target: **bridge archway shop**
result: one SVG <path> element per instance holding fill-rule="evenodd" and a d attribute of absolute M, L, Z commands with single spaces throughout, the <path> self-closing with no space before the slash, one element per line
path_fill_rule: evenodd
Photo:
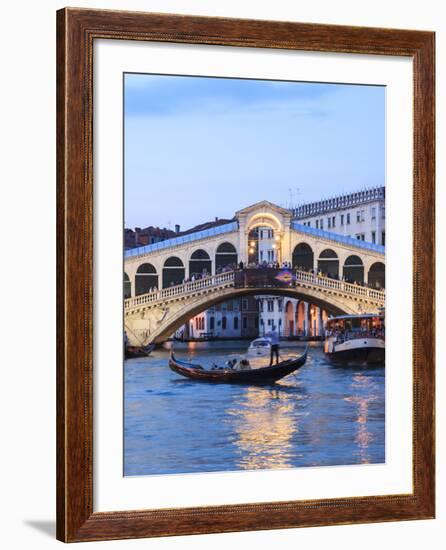
<path fill-rule="evenodd" d="M 343 269 L 343 273 L 344 279 L 348 282 L 353 283 L 364 284 L 364 265 L 360 257 L 356 255 L 350 255 L 345 261 Z"/>
<path fill-rule="evenodd" d="M 153 289 L 158 287 L 158 276 L 155 267 L 150 263 L 142 263 L 138 268 L 136 272 L 135 279 L 135 295 L 141 295 L 149 292 Z M 131 290 L 131 283 L 128 288 Z"/>
<path fill-rule="evenodd" d="M 124 288 L 123 291 L 124 299 L 132 297 L 131 296 L 131 282 L 129 277 L 126 272 L 124 272 L 124 276 L 123 283 Z"/>
<path fill-rule="evenodd" d="M 221 270 L 230 266 L 236 266 L 238 262 L 238 256 L 237 251 L 234 245 L 228 242 L 224 242 L 219 245 L 216 251 L 215 258 L 215 272 L 217 273 Z"/>
<path fill-rule="evenodd" d="M 371 265 L 368 274 L 368 285 L 372 288 L 376 288 L 380 289 L 385 288 L 385 267 L 384 263 L 380 262 L 376 262 Z"/>
<path fill-rule="evenodd" d="M 206 274 L 209 275 L 212 273 L 212 263 L 211 259 L 209 255 L 206 251 L 202 249 L 198 249 L 193 252 L 190 258 L 189 263 L 189 278 L 195 277 L 195 278 L 203 276 Z"/>
<path fill-rule="evenodd" d="M 320 272 L 324 275 L 334 278 L 339 278 L 339 259 L 336 253 L 331 249 L 325 249 L 320 253 L 318 261 L 318 272 Z"/>
<path fill-rule="evenodd" d="M 302 242 L 295 246 L 292 257 L 292 264 L 293 268 L 297 269 L 301 269 L 305 271 L 311 271 L 314 267 L 314 254 L 312 248 L 306 243 Z"/>
<path fill-rule="evenodd" d="M 185 278 L 185 270 L 184 265 L 181 259 L 175 256 L 170 256 L 165 262 L 163 268 L 163 288 L 168 288 L 168 287 L 181 284 Z"/>

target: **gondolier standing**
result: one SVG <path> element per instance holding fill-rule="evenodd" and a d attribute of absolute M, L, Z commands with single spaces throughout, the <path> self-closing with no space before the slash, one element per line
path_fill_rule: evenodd
<path fill-rule="evenodd" d="M 275 355 L 277 365 L 279 362 L 279 344 L 280 342 L 279 335 L 276 330 L 275 326 L 273 324 L 272 330 L 265 336 L 269 339 L 271 343 L 270 361 L 270 365 L 273 365 L 273 359 Z"/>

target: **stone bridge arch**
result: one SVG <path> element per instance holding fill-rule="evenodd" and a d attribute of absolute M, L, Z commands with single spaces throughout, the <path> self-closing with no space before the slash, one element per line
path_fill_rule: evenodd
<path fill-rule="evenodd" d="M 152 327 L 156 327 L 150 333 L 148 342 L 161 343 L 169 337 L 189 319 L 218 303 L 248 295 L 274 295 L 288 297 L 311 303 L 334 315 L 358 313 L 362 308 L 360 300 L 356 301 L 352 300 L 348 302 L 332 293 L 328 293 L 305 288 L 298 287 L 290 288 L 228 288 L 215 295 L 203 294 L 187 301 L 179 300 L 168 305 L 163 310 L 158 312 L 150 310 L 146 312 L 148 324 Z M 158 319 L 154 318 L 158 314 Z"/>

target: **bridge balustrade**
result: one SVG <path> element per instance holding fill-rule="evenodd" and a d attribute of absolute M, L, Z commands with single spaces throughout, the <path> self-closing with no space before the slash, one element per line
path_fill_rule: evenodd
<path fill-rule="evenodd" d="M 232 283 L 234 279 L 234 272 L 232 271 L 223 273 L 173 286 L 165 289 L 155 291 L 124 300 L 124 308 L 127 309 L 154 302 L 160 301 L 182 295 L 193 293 L 193 292 L 207 288 L 220 286 L 225 283 Z"/>
<path fill-rule="evenodd" d="M 385 300 L 385 291 L 381 291 L 363 286 L 346 282 L 301 271 L 296 271 L 295 273 L 296 281 L 306 282 L 318 286 L 337 290 L 358 296 L 363 296 L 383 301 Z"/>
<path fill-rule="evenodd" d="M 322 288 L 336 290 L 349 295 L 366 297 L 385 303 L 385 292 L 363 286 L 321 276 L 304 271 L 278 270 L 270 268 L 253 268 L 235 271 L 230 271 L 174 286 L 124 300 L 124 309 L 132 309 L 139 306 L 169 299 L 188 294 L 192 294 L 197 291 L 209 288 L 224 286 L 233 286 L 237 288 L 268 288 L 275 287 L 280 288 L 297 286 L 301 283 Z"/>

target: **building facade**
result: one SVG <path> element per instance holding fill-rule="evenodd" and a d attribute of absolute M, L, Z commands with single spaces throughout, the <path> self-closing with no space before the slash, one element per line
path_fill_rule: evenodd
<path fill-rule="evenodd" d="M 266 335 L 273 330 L 276 330 L 281 338 L 308 337 L 322 336 L 325 323 L 328 318 L 328 313 L 322 309 L 305 301 L 270 295 L 265 296 L 251 296 L 240 299 L 231 300 L 214 306 L 198 314 L 176 332 L 176 337 L 182 339 L 238 339 L 242 338 L 251 339 Z"/>
<path fill-rule="evenodd" d="M 265 336 L 274 328 L 279 334 L 281 338 L 286 338 L 316 336 L 323 336 L 325 322 L 328 318 L 328 313 L 322 309 L 305 301 L 275 296 L 256 296 L 259 303 L 260 331 L 260 336 Z"/>
<path fill-rule="evenodd" d="M 301 205 L 292 210 L 295 220 L 306 226 L 339 234 L 376 244 L 385 246 L 385 187 L 383 186 L 337 196 L 332 198 Z"/>
<path fill-rule="evenodd" d="M 176 338 L 193 339 L 205 339 L 256 338 L 259 334 L 259 305 L 255 297 L 251 296 L 247 296 L 217 304 L 191 318 L 188 323 L 179 329 L 176 334 Z"/>

